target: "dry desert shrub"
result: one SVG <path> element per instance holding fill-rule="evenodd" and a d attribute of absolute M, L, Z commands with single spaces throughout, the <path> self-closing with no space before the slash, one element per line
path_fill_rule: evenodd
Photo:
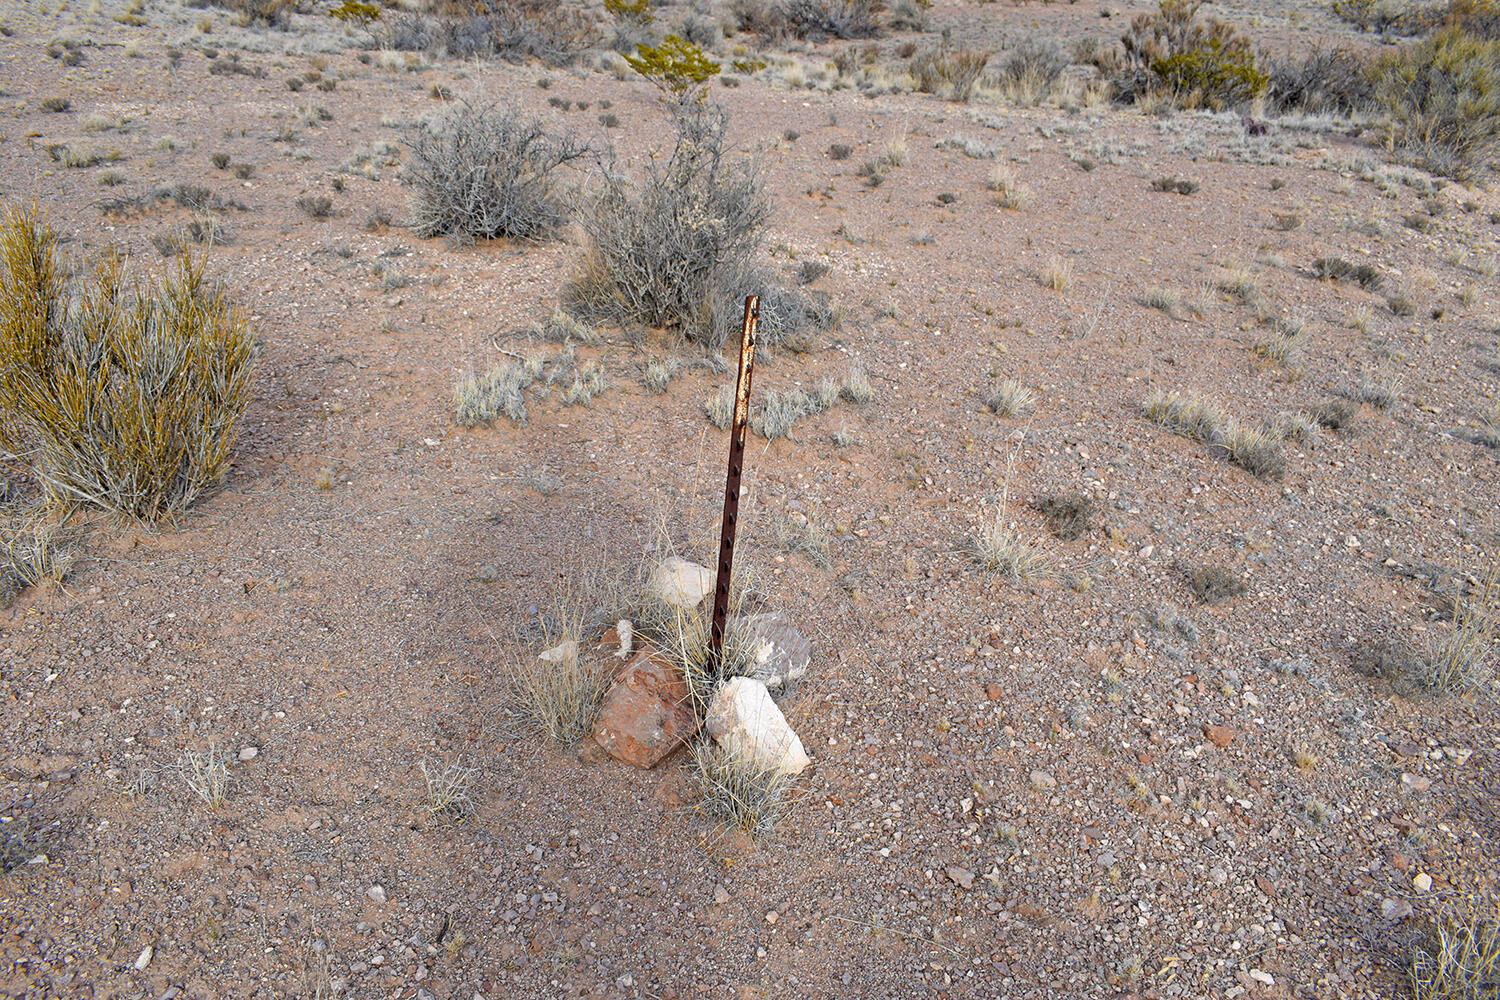
<path fill-rule="evenodd" d="M 1276 434 L 1242 424 L 1215 404 L 1195 394 L 1165 393 L 1157 392 L 1145 401 L 1143 408 L 1148 419 L 1179 435 L 1205 443 L 1259 478 L 1281 479 L 1286 473 L 1285 449 Z"/>
<path fill-rule="evenodd" d="M 1445 912 L 1434 919 L 1428 935 L 1414 948 L 1408 979 L 1413 1000 L 1489 1000 L 1496 996 L 1500 975 L 1500 908 L 1492 901 L 1482 902 L 1471 899 L 1457 905 L 1444 907 Z"/>
<path fill-rule="evenodd" d="M 517 108 L 475 104 L 462 100 L 433 118 L 421 121 L 406 139 L 411 151 L 404 180 L 413 188 L 412 227 L 420 237 L 444 235 L 461 240 L 503 237 L 540 241 L 556 232 L 567 216 L 556 170 L 588 153 L 586 147 L 567 136 L 550 133 L 539 119 L 527 118 Z"/>
<path fill-rule="evenodd" d="M 711 740 L 702 740 L 695 744 L 690 769 L 699 793 L 698 809 L 730 829 L 741 831 L 755 837 L 763 837 L 769 834 L 782 814 L 793 779 L 780 770 L 760 768 L 724 750 Z"/>
<path fill-rule="evenodd" d="M 931 93 L 958 102 L 967 102 L 973 94 L 990 56 L 989 51 L 945 46 L 920 53 L 911 59 L 908 70 L 916 82 L 918 92 Z"/>
<path fill-rule="evenodd" d="M 569 311 L 588 321 L 672 328 L 688 339 L 716 349 L 740 323 L 745 295 L 760 295 L 760 341 L 770 348 L 832 323 L 832 312 L 805 291 L 783 287 L 758 257 L 771 207 L 753 163 L 733 160 L 726 146 L 727 115 L 718 107 L 702 103 L 668 105 L 667 111 L 677 139 L 670 157 L 649 162 L 639 180 L 631 180 L 610 164 L 579 221 L 586 237 L 585 250 L 562 294 Z"/>
<path fill-rule="evenodd" d="M 70 277 L 57 250 L 57 236 L 32 212 L 11 209 L 0 226 L 0 355 L 6 362 L 0 374 L 0 447 L 26 467 L 52 501 L 100 508 L 129 518 L 154 519 L 177 514 L 222 480 L 249 395 L 257 348 L 244 313 L 204 276 L 203 263 L 181 255 L 165 278 L 127 286 L 121 258 L 110 254 L 92 269 Z"/>

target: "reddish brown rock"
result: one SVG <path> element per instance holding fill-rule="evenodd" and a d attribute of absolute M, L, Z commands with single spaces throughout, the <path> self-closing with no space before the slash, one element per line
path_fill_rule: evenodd
<path fill-rule="evenodd" d="M 994 683 L 988 683 L 983 686 L 987 697 L 991 701 L 999 701 L 1003 695 L 1004 691 L 1001 685 Z"/>
<path fill-rule="evenodd" d="M 1226 747 L 1236 738 L 1237 732 L 1232 727 L 1204 722 L 1202 729 L 1206 738 L 1216 746 L 1221 748 Z"/>
<path fill-rule="evenodd" d="M 653 651 L 645 649 L 636 654 L 624 667 L 604 697 L 594 729 L 594 739 L 610 756 L 642 768 L 651 768 L 679 745 L 690 739 L 697 729 L 698 721 L 690 703 L 688 690 L 677 666 Z"/>

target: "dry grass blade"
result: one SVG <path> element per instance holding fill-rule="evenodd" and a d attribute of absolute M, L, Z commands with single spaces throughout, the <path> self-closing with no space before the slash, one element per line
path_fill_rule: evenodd
<path fill-rule="evenodd" d="M 1500 913 L 1494 903 L 1476 904 L 1471 902 L 1466 912 L 1436 919 L 1429 939 L 1418 945 L 1414 952 L 1408 978 L 1414 1000 L 1492 1000 L 1500 991 Z M 1481 907 L 1488 912 L 1481 915 Z"/>
<path fill-rule="evenodd" d="M 419 765 L 426 787 L 429 815 L 438 818 L 446 818 L 458 823 L 474 814 L 475 808 L 469 792 L 469 784 L 478 773 L 476 769 L 458 764 L 449 764 L 443 767 L 423 761 Z"/>
<path fill-rule="evenodd" d="M 554 660 L 544 660 L 537 656 L 524 654 L 511 665 L 510 676 L 513 697 L 521 713 L 558 744 L 570 745 L 588 736 L 611 679 L 607 671 L 581 663 L 575 646 Z"/>

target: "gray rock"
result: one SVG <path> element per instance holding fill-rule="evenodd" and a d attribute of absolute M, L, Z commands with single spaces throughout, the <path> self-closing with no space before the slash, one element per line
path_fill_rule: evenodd
<path fill-rule="evenodd" d="M 797 680 L 806 675 L 810 663 L 811 643 L 780 613 L 752 615 L 743 620 L 741 628 L 755 665 L 750 675 L 772 689 Z"/>
<path fill-rule="evenodd" d="M 973 886 L 975 877 L 973 872 L 960 866 L 949 866 L 944 870 L 948 877 L 961 888 L 967 890 Z"/>

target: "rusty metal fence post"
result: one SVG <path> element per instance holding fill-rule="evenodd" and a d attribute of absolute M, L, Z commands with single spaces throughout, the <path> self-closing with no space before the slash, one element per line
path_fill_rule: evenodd
<path fill-rule="evenodd" d="M 744 449 L 749 419 L 751 385 L 759 302 L 758 296 L 751 295 L 746 297 L 741 337 L 740 351 L 721 527 L 721 535 L 710 639 L 710 661 L 716 674 L 721 666 L 723 644 L 729 608 L 734 545 L 735 545 Z"/>

